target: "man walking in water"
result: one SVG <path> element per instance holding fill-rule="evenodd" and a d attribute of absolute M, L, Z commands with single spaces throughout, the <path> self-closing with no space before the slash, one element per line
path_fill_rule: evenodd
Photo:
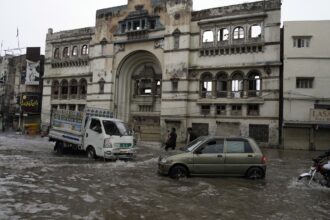
<path fill-rule="evenodd" d="M 168 138 L 166 142 L 165 150 L 167 151 L 170 148 L 172 148 L 172 150 L 175 150 L 176 146 L 176 141 L 177 137 L 176 130 L 175 128 L 172 128 L 171 133 L 170 133 Z"/>

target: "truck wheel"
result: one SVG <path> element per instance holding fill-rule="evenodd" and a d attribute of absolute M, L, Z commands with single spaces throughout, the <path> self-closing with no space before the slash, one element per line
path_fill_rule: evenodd
<path fill-rule="evenodd" d="M 87 155 L 89 159 L 96 159 L 96 155 L 95 150 L 93 147 L 88 147 L 87 151 Z"/>
<path fill-rule="evenodd" d="M 58 154 L 60 155 L 64 153 L 64 147 L 63 142 L 59 141 L 56 141 L 56 143 L 54 147 L 54 151 Z"/>

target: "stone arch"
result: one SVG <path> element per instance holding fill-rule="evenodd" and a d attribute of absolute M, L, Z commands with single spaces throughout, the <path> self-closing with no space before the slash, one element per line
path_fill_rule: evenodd
<path fill-rule="evenodd" d="M 116 117 L 128 122 L 130 121 L 130 108 L 133 96 L 134 89 L 132 77 L 139 72 L 143 70 L 146 66 L 150 67 L 154 70 L 155 74 L 159 74 L 162 79 L 162 69 L 161 64 L 156 56 L 152 53 L 148 51 L 140 50 L 129 54 L 122 60 L 118 66 L 116 75 L 115 92 L 116 96 L 114 101 L 115 107 L 115 111 Z M 152 105 L 155 103 L 149 103 Z"/>

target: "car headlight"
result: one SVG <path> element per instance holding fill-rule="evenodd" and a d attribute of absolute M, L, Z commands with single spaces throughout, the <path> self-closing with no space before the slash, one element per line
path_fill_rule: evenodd
<path fill-rule="evenodd" d="M 164 157 L 165 158 L 161 157 L 159 157 L 159 163 L 163 163 L 163 164 L 171 162 L 166 158 Z"/>
<path fill-rule="evenodd" d="M 111 139 L 110 138 L 106 138 L 104 141 L 104 148 L 112 148 L 113 147 L 111 141 Z"/>

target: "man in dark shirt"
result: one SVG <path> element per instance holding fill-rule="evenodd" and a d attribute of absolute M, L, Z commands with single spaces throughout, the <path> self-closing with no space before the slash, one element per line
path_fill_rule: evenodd
<path fill-rule="evenodd" d="M 188 128 L 187 130 L 189 135 L 188 139 L 188 143 L 187 144 L 191 142 L 197 138 L 196 134 L 193 132 L 192 128 Z"/>
<path fill-rule="evenodd" d="M 167 141 L 166 142 L 165 150 L 167 151 L 170 148 L 172 148 L 172 150 L 175 150 L 176 146 L 176 141 L 177 137 L 176 130 L 175 128 L 172 128 L 171 133 L 170 133 Z"/>

